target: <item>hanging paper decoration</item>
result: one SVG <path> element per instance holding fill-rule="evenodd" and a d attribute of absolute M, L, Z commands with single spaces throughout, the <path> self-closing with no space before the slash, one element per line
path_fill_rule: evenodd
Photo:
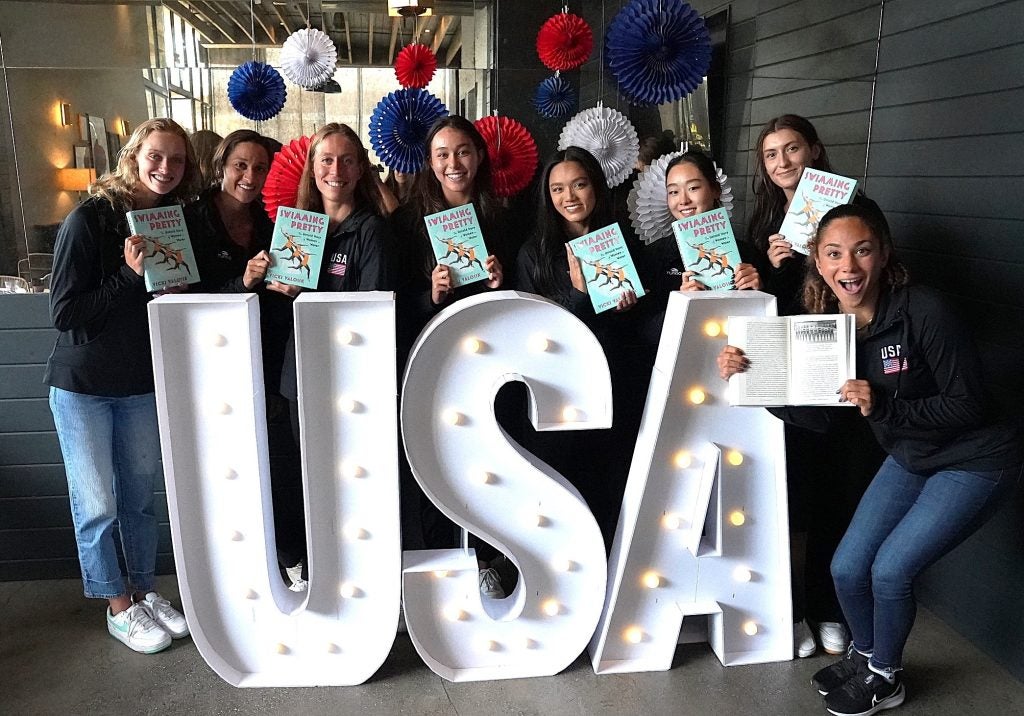
<path fill-rule="evenodd" d="M 626 117 L 614 109 L 602 106 L 581 111 L 568 121 L 561 133 L 558 143 L 558 149 L 563 150 L 570 146 L 578 146 L 587 150 L 599 161 L 610 188 L 622 183 L 632 173 L 639 155 L 639 140 L 636 130 Z"/>
<path fill-rule="evenodd" d="M 449 113 L 447 108 L 438 98 L 422 89 L 413 88 L 397 90 L 383 97 L 374 109 L 370 119 L 369 130 L 370 143 L 379 158 L 389 169 L 406 173 L 415 173 L 422 168 L 426 154 L 426 136 L 433 122 Z"/>
<path fill-rule="evenodd" d="M 508 197 L 514 195 L 526 187 L 532 179 L 538 164 L 538 151 L 535 141 L 524 125 L 510 117 L 488 116 L 475 121 L 474 125 L 486 142 L 491 168 L 493 190 L 498 197 Z"/>
<path fill-rule="evenodd" d="M 286 95 L 284 80 L 278 72 L 270 66 L 260 62 L 248 61 L 234 70 L 229 79 L 227 89 L 230 104 L 242 116 L 252 120 L 265 120 L 276 116 L 284 106 Z"/>
<path fill-rule="evenodd" d="M 556 71 L 555 75 L 542 81 L 538 86 L 534 98 L 535 107 L 541 116 L 547 118 L 553 118 L 567 116 L 572 113 L 576 105 L 576 96 L 571 84 L 563 78 Z"/>
<path fill-rule="evenodd" d="M 633 103 L 639 105 L 657 105 L 676 101 L 684 97 L 700 85 L 710 66 L 711 54 L 710 36 L 704 21 L 698 13 L 686 3 L 660 0 L 632 0 L 615 17 L 608 26 L 605 37 L 605 53 L 609 67 L 618 81 L 621 92 Z"/>
<path fill-rule="evenodd" d="M 675 220 L 668 209 L 666 186 L 667 166 L 676 157 L 680 156 L 683 152 L 677 151 L 662 156 L 651 163 L 634 182 L 627 199 L 630 221 L 640 240 L 649 244 L 671 234 L 670 224 Z M 732 190 L 727 177 L 716 165 L 717 177 L 721 190 L 720 203 L 732 217 L 733 201 Z"/>
<path fill-rule="evenodd" d="M 331 38 L 319 29 L 305 28 L 292 33 L 284 42 L 280 57 L 281 68 L 285 76 L 294 83 L 306 89 L 311 89 L 321 86 L 333 76 L 337 63 L 337 50 Z"/>
<path fill-rule="evenodd" d="M 397 55 L 394 66 L 396 76 L 401 86 L 405 88 L 423 88 L 430 82 L 437 68 L 437 59 L 433 52 L 425 45 L 418 43 L 414 43 L 404 47 Z"/>
<path fill-rule="evenodd" d="M 542 26 L 537 36 L 536 45 L 538 55 L 543 64 L 552 70 L 561 71 L 576 69 L 586 62 L 590 55 L 593 47 L 593 35 L 590 27 L 582 17 L 565 11 L 548 19 Z"/>
<path fill-rule="evenodd" d="M 311 140 L 310 136 L 304 136 L 287 143 L 275 154 L 266 178 L 262 194 L 265 209 L 272 220 L 276 220 L 277 210 L 280 206 L 295 207 L 298 193 L 300 178 L 305 165 Z"/>

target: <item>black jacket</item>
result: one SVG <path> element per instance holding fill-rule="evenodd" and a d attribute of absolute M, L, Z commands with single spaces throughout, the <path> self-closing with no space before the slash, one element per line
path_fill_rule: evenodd
<path fill-rule="evenodd" d="M 150 393 L 154 390 L 147 308 L 151 296 L 145 289 L 144 279 L 126 264 L 123 253 L 124 241 L 130 234 L 124 208 L 116 208 L 103 198 L 91 196 L 74 209 L 62 223 L 56 239 L 50 294 L 50 311 L 54 326 L 60 332 L 48 361 L 43 381 L 48 385 L 73 392 L 97 396 L 120 397 Z"/>
<path fill-rule="evenodd" d="M 266 213 L 261 202 L 255 201 L 249 205 L 255 233 L 254 241 L 245 248 L 231 240 L 214 200 L 220 188 L 209 188 L 201 194 L 198 200 L 186 206 L 184 212 L 193 249 L 196 255 L 201 283 L 190 288 L 194 292 L 246 292 L 242 279 L 249 260 L 262 250 L 269 250 L 274 225 Z"/>
<path fill-rule="evenodd" d="M 857 376 L 872 385 L 873 409 L 867 419 L 881 447 L 903 467 L 918 474 L 929 474 L 943 469 L 994 470 L 1015 466 L 1021 462 L 1020 439 L 1011 424 L 1000 421 L 983 385 L 981 364 L 969 333 L 934 290 L 915 286 L 882 293 L 873 322 L 857 343 Z M 815 430 L 830 411 L 805 408 L 773 411 L 782 418 Z"/>

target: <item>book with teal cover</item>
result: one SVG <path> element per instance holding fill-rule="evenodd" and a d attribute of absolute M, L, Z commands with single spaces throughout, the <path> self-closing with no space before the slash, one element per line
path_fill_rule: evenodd
<path fill-rule="evenodd" d="M 426 216 L 424 219 L 431 245 L 438 263 L 451 267 L 450 280 L 453 288 L 486 279 L 490 276 L 484 266 L 488 253 L 474 207 L 471 203 Z"/>
<path fill-rule="evenodd" d="M 144 279 L 147 292 L 157 291 L 172 287 L 198 283 L 200 279 L 194 253 L 183 215 L 182 207 L 178 205 L 128 211 L 126 215 L 131 232 L 145 237 Z"/>
<path fill-rule="evenodd" d="M 328 230 L 329 217 L 321 213 L 281 206 L 278 210 L 271 242 L 271 264 L 266 276 L 266 281 L 276 281 L 309 289 L 316 289 Z"/>
<path fill-rule="evenodd" d="M 673 222 L 672 229 L 686 270 L 695 272 L 695 279 L 711 290 L 730 289 L 734 287 L 735 272 L 741 260 L 729 217 L 726 208 L 719 208 Z"/>
<path fill-rule="evenodd" d="M 807 167 L 803 172 L 790 206 L 777 233 L 782 234 L 787 242 L 791 243 L 794 250 L 804 254 L 808 254 L 808 243 L 814 236 L 821 219 L 831 208 L 851 202 L 856 190 L 857 180 Z"/>
<path fill-rule="evenodd" d="M 596 314 L 615 308 L 623 292 L 631 289 L 639 299 L 645 292 L 618 223 L 609 225 L 568 242 L 572 252 L 581 262 L 588 293 Z"/>

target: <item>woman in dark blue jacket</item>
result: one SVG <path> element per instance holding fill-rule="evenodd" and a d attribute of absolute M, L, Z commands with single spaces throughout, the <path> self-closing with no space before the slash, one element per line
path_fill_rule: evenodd
<path fill-rule="evenodd" d="M 908 286 L 905 272 L 894 256 L 886 222 L 880 212 L 866 206 L 848 205 L 832 209 L 822 220 L 810 248 L 814 263 L 804 283 L 804 303 L 812 313 L 850 313 L 856 317 L 858 378 L 847 382 L 838 390 L 841 399 L 859 408 L 888 456 L 865 493 L 831 564 L 835 585 L 853 640 L 845 658 L 815 674 L 813 681 L 825 698 L 828 711 L 839 716 L 872 714 L 902 704 L 906 694 L 900 678 L 903 650 L 917 612 L 912 588 L 917 575 L 975 531 L 991 513 L 999 498 L 1019 481 L 1022 468 L 1019 438 L 1013 427 L 997 420 L 982 383 L 980 362 L 968 333 L 933 290 Z M 719 369 L 725 379 L 749 364 L 739 349 L 728 345 L 718 357 Z M 783 415 L 813 427 L 828 413 L 813 409 L 789 409 Z"/>

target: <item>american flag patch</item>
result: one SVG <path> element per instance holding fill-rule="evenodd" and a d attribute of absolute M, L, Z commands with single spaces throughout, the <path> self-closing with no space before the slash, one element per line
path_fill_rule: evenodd
<path fill-rule="evenodd" d="M 347 268 L 347 262 L 343 260 L 342 262 L 332 262 L 328 268 L 328 273 L 336 276 L 343 277 L 345 276 Z"/>
<path fill-rule="evenodd" d="M 883 374 L 892 374 L 907 370 L 907 363 L 906 359 L 892 358 L 882 359 Z"/>

